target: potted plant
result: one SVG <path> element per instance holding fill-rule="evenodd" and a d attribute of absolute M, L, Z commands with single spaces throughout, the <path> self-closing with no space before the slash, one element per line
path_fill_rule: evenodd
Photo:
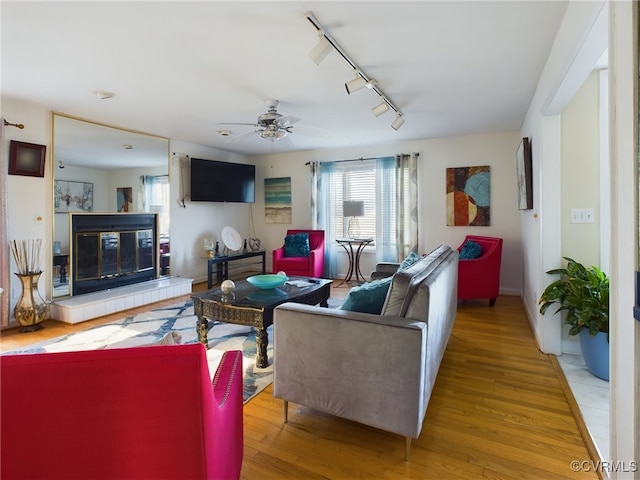
<path fill-rule="evenodd" d="M 552 275 L 560 275 L 560 278 L 547 286 L 539 299 L 540 313 L 544 314 L 552 305 L 558 304 L 558 308 L 555 313 L 564 312 L 565 316 L 564 320 L 566 324 L 570 325 L 569 335 L 579 335 L 581 350 L 588 370 L 596 376 L 605 380 L 609 380 L 609 280 L 606 274 L 594 265 L 588 268 L 568 257 L 562 257 L 568 262 L 566 268 L 553 269 L 545 273 Z"/>

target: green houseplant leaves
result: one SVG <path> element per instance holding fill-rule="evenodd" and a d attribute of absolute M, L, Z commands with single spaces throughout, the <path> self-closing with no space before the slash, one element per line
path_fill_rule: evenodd
<path fill-rule="evenodd" d="M 540 313 L 544 314 L 552 305 L 558 304 L 558 308 L 555 313 L 565 312 L 565 323 L 571 326 L 568 335 L 578 335 L 582 329 L 588 329 L 589 333 L 594 336 L 601 332 L 609 334 L 609 279 L 599 268 L 592 266 L 588 268 L 568 257 L 563 257 L 568 263 L 566 268 L 553 269 L 545 273 L 553 275 L 560 275 L 559 279 L 549 284 L 544 291 L 539 299 Z"/>

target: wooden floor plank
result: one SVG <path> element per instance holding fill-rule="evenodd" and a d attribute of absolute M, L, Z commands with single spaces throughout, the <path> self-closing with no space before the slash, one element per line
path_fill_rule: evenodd
<path fill-rule="evenodd" d="M 528 479 L 599 478 L 594 472 L 572 472 L 570 462 L 591 459 L 588 446 L 581 435 L 582 419 L 576 419 L 570 407 L 572 399 L 559 369 L 555 368 L 551 358 L 539 351 L 519 298 L 514 296 L 501 296 L 494 307 L 488 307 L 486 300 L 460 302 L 456 321 L 434 388 L 420 438 L 413 440 L 409 462 L 404 461 L 404 438 L 294 404 L 289 406 L 289 423 L 283 424 L 283 402 L 273 397 L 272 386 L 266 389 L 244 406 L 245 451 L 242 473 L 242 479 L 365 479 L 377 478 L 390 480 L 409 479 Z M 15 329 L 1 332 L 0 352 L 129 316 L 159 306 L 155 305 L 104 317 L 77 325 L 69 325 L 48 321 L 43 330 L 29 334 L 20 333 Z M 332 288 L 332 296 L 340 298 L 346 295 L 348 288 Z M 206 285 L 193 285 L 196 292 L 206 289 Z M 179 301 L 174 299 L 161 303 L 167 305 Z"/>

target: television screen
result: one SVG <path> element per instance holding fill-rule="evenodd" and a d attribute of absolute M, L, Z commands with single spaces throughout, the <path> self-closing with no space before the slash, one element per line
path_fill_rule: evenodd
<path fill-rule="evenodd" d="M 218 202 L 232 202 L 255 203 L 255 166 L 251 165 L 191 158 L 191 201 Z"/>

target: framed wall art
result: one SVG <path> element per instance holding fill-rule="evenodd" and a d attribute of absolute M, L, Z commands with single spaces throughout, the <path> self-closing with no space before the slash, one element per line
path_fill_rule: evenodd
<path fill-rule="evenodd" d="M 533 209 L 532 166 L 531 145 L 528 137 L 524 137 L 518 147 L 516 156 L 517 160 L 517 166 L 518 200 L 518 208 L 521 210 Z"/>
<path fill-rule="evenodd" d="M 11 140 L 10 144 L 9 165 L 8 173 L 12 175 L 16 175 L 40 177 L 44 177 L 46 147 L 47 146 Z"/>
<path fill-rule="evenodd" d="M 490 226 L 490 166 L 470 166 L 468 167 L 452 167 L 446 169 L 446 212 L 447 226 Z"/>
<path fill-rule="evenodd" d="M 93 183 L 81 182 L 73 181 L 55 180 L 54 185 L 54 205 L 55 213 L 80 212 L 93 212 Z"/>
<path fill-rule="evenodd" d="M 291 180 L 291 177 L 282 177 L 280 178 L 265 178 L 265 223 L 270 224 L 292 224 Z"/>

